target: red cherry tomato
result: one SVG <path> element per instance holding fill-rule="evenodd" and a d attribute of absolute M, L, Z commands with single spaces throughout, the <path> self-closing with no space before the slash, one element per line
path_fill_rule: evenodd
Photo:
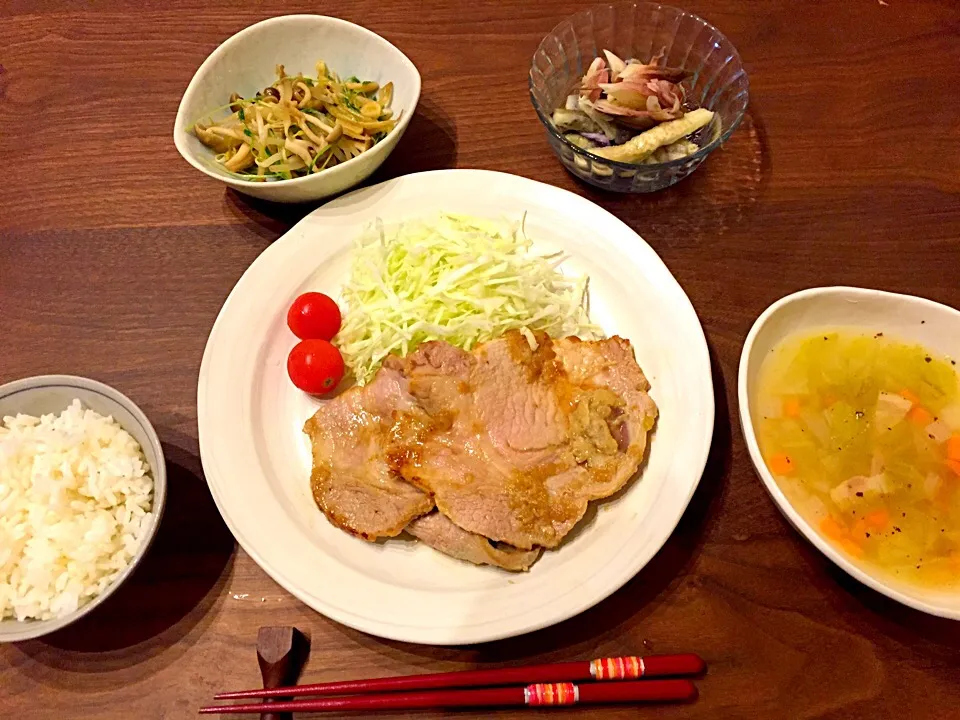
<path fill-rule="evenodd" d="M 322 395 L 332 391 L 336 388 L 344 374 L 344 364 L 340 351 L 325 339 L 307 339 L 300 342 L 292 349 L 288 357 L 287 366 L 289 377 L 296 387 L 308 393 Z"/>
<path fill-rule="evenodd" d="M 299 339 L 321 339 L 329 341 L 336 335 L 341 326 L 341 313 L 335 301 L 325 294 L 317 292 L 309 292 L 301 295 L 294 301 L 288 311 L 287 320 L 289 328 Z"/>

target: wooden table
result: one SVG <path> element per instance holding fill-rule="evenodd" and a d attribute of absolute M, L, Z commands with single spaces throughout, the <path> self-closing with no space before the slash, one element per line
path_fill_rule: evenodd
<path fill-rule="evenodd" d="M 0 715 L 21 718 L 188 718 L 215 690 L 259 684 L 254 645 L 259 625 L 294 624 L 312 634 L 313 654 L 304 677 L 314 681 L 624 654 L 697 650 L 711 664 L 696 705 L 647 711 L 664 718 L 943 718 L 960 716 L 960 625 L 908 610 L 852 582 L 790 529 L 755 477 L 738 428 L 735 382 L 741 344 L 754 318 L 774 299 L 805 286 L 850 284 L 918 294 L 960 307 L 960 98 L 955 81 L 960 53 L 960 8 L 954 0 L 850 0 L 839 2 L 692 0 L 685 5 L 721 28 L 739 48 L 752 81 L 749 116 L 727 145 L 681 185 L 652 196 L 607 196 L 575 181 L 553 158 L 527 97 L 528 63 L 540 39 L 579 2 L 424 1 L 284 2 L 260 9 L 239 2 L 168 0 L 146 9 L 132 0 L 80 2 L 6 0 L 0 11 L 0 150 L 7 163 L 0 208 L 0 381 L 55 371 L 99 378 L 129 394 L 153 420 L 169 460 L 170 500 L 155 546 L 130 583 L 92 616 L 58 635 L 0 648 Z M 204 342 L 222 302 L 249 262 L 311 208 L 267 206 L 225 190 L 181 161 L 170 139 L 178 101 L 197 66 L 224 38 L 269 14 L 300 11 L 336 14 L 365 25 L 397 44 L 420 68 L 424 85 L 420 106 L 401 145 L 372 182 L 415 171 L 450 167 L 484 168 L 517 173 L 578 192 L 617 214 L 650 242 L 688 292 L 704 324 L 714 360 L 718 413 L 711 458 L 697 494 L 676 532 L 650 565 L 611 598 L 581 616 L 528 636 L 476 647 L 432 648 L 379 640 L 327 621 L 282 590 L 236 545 L 207 493 L 198 453 L 194 389 Z M 597 711 L 597 718 L 639 717 L 636 708 Z"/>

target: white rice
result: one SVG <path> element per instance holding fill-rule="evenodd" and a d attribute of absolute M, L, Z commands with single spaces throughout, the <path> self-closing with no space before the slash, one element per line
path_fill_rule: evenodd
<path fill-rule="evenodd" d="M 110 417 L 100 415 L 75 401 L 59 415 L 4 417 L 0 429 L 0 619 L 48 619 L 67 615 L 105 590 L 132 560 L 152 519 L 153 479 L 138 442 Z"/>

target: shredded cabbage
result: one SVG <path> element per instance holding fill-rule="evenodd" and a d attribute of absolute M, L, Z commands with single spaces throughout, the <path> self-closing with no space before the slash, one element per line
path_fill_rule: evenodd
<path fill-rule="evenodd" d="M 379 219 L 356 239 L 350 277 L 342 292 L 343 322 L 337 341 L 346 365 L 358 384 L 369 382 L 389 353 L 405 356 L 423 342 L 441 339 L 465 350 L 516 329 L 535 347 L 534 331 L 542 331 L 554 337 L 577 336 L 587 340 L 603 337 L 602 331 L 589 320 L 588 277 L 566 277 L 558 268 L 566 258 L 562 254 L 536 255 L 530 252 L 532 243 L 525 234 L 522 221 L 512 223 L 445 213 L 428 220 L 409 221 L 387 229 Z"/>

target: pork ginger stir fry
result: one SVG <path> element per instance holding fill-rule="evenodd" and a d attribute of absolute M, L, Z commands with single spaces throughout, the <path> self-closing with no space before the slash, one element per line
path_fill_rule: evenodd
<path fill-rule="evenodd" d="M 663 66 L 663 50 L 646 64 L 633 58 L 626 61 L 604 49 L 605 58 L 595 58 L 580 83 L 566 99 L 565 106 L 554 111 L 552 119 L 555 126 L 569 142 L 595 155 L 614 161 L 632 163 L 659 163 L 678 159 L 696 152 L 700 147 L 689 138 L 692 134 L 711 123 L 715 113 L 705 109 L 685 109 L 685 94 L 681 83 L 689 74 L 685 70 Z"/>
<path fill-rule="evenodd" d="M 243 98 L 234 93 L 225 109 L 232 113 L 220 122 L 197 122 L 192 129 L 200 141 L 216 152 L 216 160 L 228 170 L 247 180 L 258 181 L 290 179 L 314 173 L 346 161 L 370 149 L 393 129 L 398 119 L 390 108 L 393 92 L 392 82 L 381 87 L 375 82 L 361 81 L 354 77 L 342 80 L 321 61 L 316 65 L 317 79 L 302 75 L 288 76 L 282 64 L 276 67 L 278 80 L 251 98 Z"/>

